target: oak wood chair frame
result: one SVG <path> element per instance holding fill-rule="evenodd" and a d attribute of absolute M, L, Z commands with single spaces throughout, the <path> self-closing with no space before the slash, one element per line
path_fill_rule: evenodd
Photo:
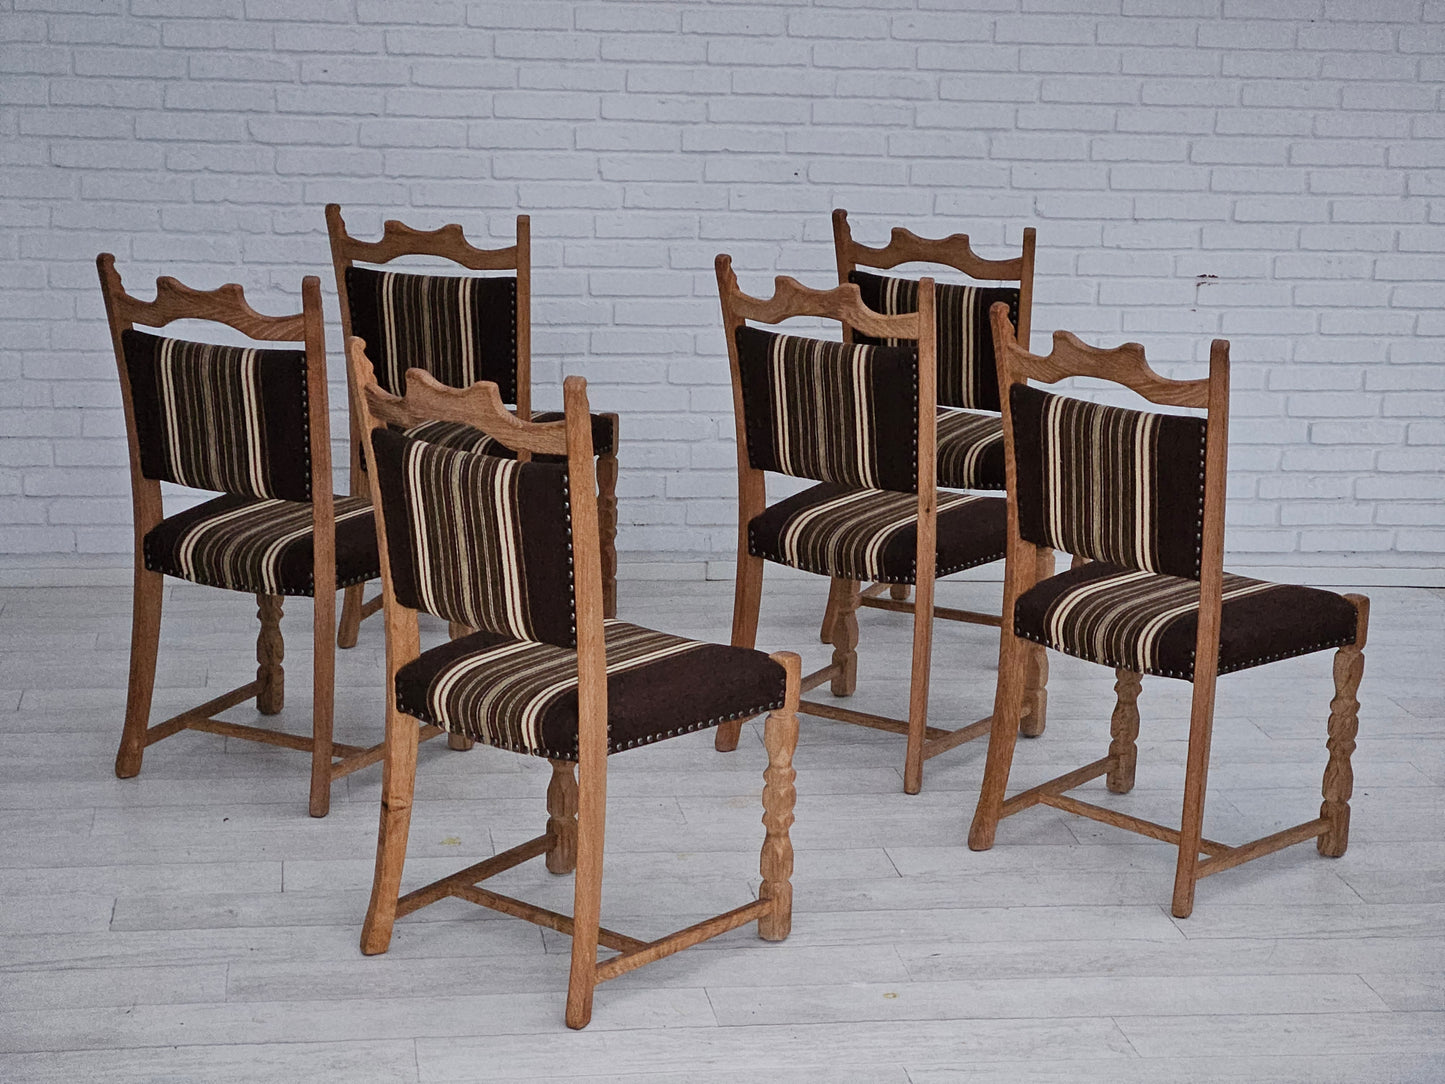
<path fill-rule="evenodd" d="M 383 744 L 365 747 L 333 742 L 336 611 L 335 529 L 323 317 L 319 278 L 308 275 L 302 282 L 302 313 L 268 317 L 250 307 L 239 284 L 227 284 L 209 292 L 193 289 L 168 276 L 157 278 L 155 300 L 146 301 L 127 294 L 111 254 L 103 253 L 96 260 L 119 373 L 127 435 L 134 522 L 134 596 L 129 676 L 125 721 L 115 769 L 118 778 L 138 775 L 145 747 L 183 730 L 197 730 L 309 752 L 312 756 L 309 809 L 316 818 L 328 814 L 332 782 L 382 759 Z M 137 324 L 156 329 L 187 318 L 225 325 L 258 342 L 304 343 L 311 465 L 314 569 L 314 677 L 311 739 L 274 729 L 223 721 L 214 717 L 252 698 L 263 716 L 281 712 L 284 699 L 284 645 L 280 628 L 282 595 L 258 595 L 257 679 L 161 722 L 148 726 L 158 649 L 165 576 L 144 567 L 144 539 L 165 517 L 160 483 L 143 475 L 132 394 L 122 341 L 123 333 Z"/>
<path fill-rule="evenodd" d="M 1359 594 L 1344 594 L 1357 613 L 1356 641 L 1337 650 L 1333 670 L 1335 694 L 1330 706 L 1322 804 L 1319 817 L 1234 847 L 1203 837 L 1203 819 L 1220 644 L 1229 404 L 1229 343 L 1218 338 L 1211 343 L 1208 377 L 1190 380 L 1165 379 L 1148 365 L 1142 345 L 1130 342 L 1113 349 L 1091 347 L 1067 331 L 1055 331 L 1050 354 L 1035 356 L 1013 338 L 1004 307 L 996 303 L 991 314 L 1004 411 L 1007 474 L 1009 552 L 1003 615 L 1012 615 L 1016 600 L 1039 581 L 1032 558 L 1038 547 L 1020 537 L 1015 482 L 1014 436 L 1008 388 L 1032 380 L 1049 385 L 1071 377 L 1091 377 L 1121 385 L 1157 405 L 1204 410 L 1206 419 L 1205 459 L 1199 611 L 1181 828 L 1177 829 L 1068 796 L 1067 792 L 1103 775 L 1109 792 L 1124 794 L 1133 788 L 1137 755 L 1139 673 L 1116 668 L 1117 701 L 1111 722 L 1111 742 L 1107 756 L 1007 798 L 1006 792 L 1023 696 L 1027 642 L 1014 635 L 1011 619 L 1003 624 L 996 703 L 983 784 L 968 840 L 971 850 L 991 848 L 999 820 L 1040 803 L 1178 846 L 1172 913 L 1181 919 L 1190 916 L 1199 879 L 1305 840 L 1315 839 L 1320 854 L 1339 857 L 1347 847 L 1353 777 L 1350 761 L 1358 725 L 1358 694 L 1368 625 L 1369 599 Z"/>
<path fill-rule="evenodd" d="M 893 227 L 888 243 L 880 247 L 867 246 L 853 238 L 846 209 L 837 208 L 831 213 L 838 283 L 849 284 L 851 273 L 860 268 L 890 270 L 906 263 L 929 263 L 954 269 L 977 281 L 1019 282 L 1019 316 L 1015 340 L 1026 348 L 1029 342 L 1037 233 L 1032 226 L 1024 229 L 1020 256 L 1001 260 L 982 257 L 973 250 L 969 235 L 960 233 L 941 238 L 923 238 L 902 227 Z M 820 641 L 831 644 L 839 607 L 837 600 L 851 590 L 858 595 L 857 606 L 912 614 L 909 585 L 874 584 L 866 586 L 845 581 L 833 583 L 820 631 Z M 1042 735 L 1046 722 L 1047 659 L 1042 649 L 1031 652 L 1029 665 L 1043 669 L 1031 679 L 1029 688 L 1038 692 L 1026 705 L 1021 731 L 1027 738 Z M 937 618 L 998 628 L 1002 624 L 1000 615 L 935 605 L 934 613 Z M 1051 575 L 1053 556 L 1049 551 L 1040 554 L 1040 576 Z M 842 331 L 845 342 L 854 342 L 854 328 L 845 322 Z"/>
<path fill-rule="evenodd" d="M 380 424 L 409 428 L 429 420 L 457 421 L 476 427 L 518 452 L 567 457 L 575 566 L 579 733 L 579 762 L 553 759 L 547 795 L 548 822 L 544 834 L 408 893 L 400 893 L 414 787 L 418 729 L 415 720 L 397 710 L 394 693 L 397 671 L 420 655 L 417 611 L 398 602 L 393 588 L 379 485 L 375 471 L 368 474 L 381 554 L 386 645 L 386 750 L 375 878 L 361 939 L 361 951 L 369 956 L 387 951 L 396 918 L 452 895 L 573 937 L 565 1022 L 570 1028 L 583 1028 L 590 1021 L 594 989 L 600 983 L 755 920 L 762 940 L 784 940 L 791 929 L 793 851 L 789 835 L 796 795 L 792 760 L 797 738 L 799 656 L 784 651 L 770 656 L 788 675 L 784 705 L 766 716 L 764 739 L 769 758 L 763 790 L 765 837 L 760 858 L 761 886 L 756 900 L 648 942 L 600 926 L 608 748 L 607 686 L 597 500 L 593 482 L 594 461 L 586 381 L 575 375 L 564 380 L 565 421 L 542 423 L 522 421 L 504 407 L 495 382 L 479 382 L 464 390 L 445 387 L 420 368 L 408 371 L 405 396 L 397 397 L 379 387 L 361 339 L 351 337 L 346 346 L 360 429 L 371 454 L 371 431 Z M 552 873 L 576 872 L 574 913 L 571 917 L 480 887 L 481 882 L 540 854 Z M 618 954 L 598 962 L 598 944 Z"/>
<path fill-rule="evenodd" d="M 325 211 L 345 342 L 353 335 L 346 270 L 358 262 L 381 265 L 406 256 L 431 256 L 445 259 L 472 271 L 514 271 L 517 295 L 516 328 L 516 416 L 525 421 L 532 417 L 531 355 L 531 265 L 530 216 L 517 215 L 515 244 L 487 250 L 468 243 L 461 224 L 452 223 L 430 231 L 418 230 L 396 220 L 386 220 L 380 240 L 365 241 L 348 234 L 339 204 L 331 203 Z M 604 608 L 608 618 L 616 615 L 616 552 L 617 508 L 616 504 L 618 415 L 605 414 L 612 428 L 612 450 L 598 457 L 597 467 Z M 339 641 L 344 647 L 355 644 L 360 622 L 381 608 L 380 595 L 363 603 L 362 588 L 348 588 L 344 596 Z M 357 420 L 353 408 L 350 427 L 351 494 L 365 495 L 367 487 Z"/>
<path fill-rule="evenodd" d="M 926 725 L 933 628 L 937 517 L 934 329 L 932 279 L 921 280 L 918 313 L 885 317 L 864 306 L 857 285 L 843 284 L 826 291 L 807 288 L 791 277 L 777 276 L 773 297 L 762 299 L 741 292 L 728 255 L 720 254 L 715 265 L 732 380 L 739 478 L 737 563 L 732 634 L 733 646 L 755 647 L 765 561 L 749 552 L 748 525 L 767 508 L 765 472 L 750 465 L 736 331 L 749 320 L 772 325 L 797 316 L 831 319 L 875 337 L 917 339 L 919 346 L 916 582 L 908 717 L 898 719 L 806 699 L 800 701 L 800 713 L 906 735 L 904 791 L 913 795 L 921 790 L 924 761 L 988 732 L 989 719 L 982 719 L 954 731 Z M 834 696 L 849 696 L 856 690 L 858 630 L 856 615 L 858 591 L 854 581 L 833 580 L 830 594 L 838 615 L 832 630 L 833 657 L 829 664 L 801 678 L 803 693 L 828 682 Z M 741 724 L 719 726 L 714 748 L 726 752 L 736 748 Z"/>

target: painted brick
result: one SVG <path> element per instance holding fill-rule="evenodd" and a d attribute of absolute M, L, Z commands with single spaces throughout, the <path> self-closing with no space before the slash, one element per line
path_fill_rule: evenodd
<path fill-rule="evenodd" d="M 242 280 L 265 308 L 293 302 L 297 273 L 325 267 L 320 203 L 341 200 L 354 227 L 371 234 L 387 216 L 430 227 L 452 219 L 504 242 L 518 208 L 533 211 L 537 401 L 553 405 L 563 369 L 594 378 L 594 402 L 626 412 L 624 545 L 728 555 L 734 543 L 730 394 L 713 296 L 712 255 L 731 250 L 750 290 L 766 292 L 775 273 L 831 281 L 828 210 L 847 205 L 859 237 L 880 242 L 894 223 L 928 234 L 968 231 L 981 251 L 1005 255 L 1027 224 L 1040 227 L 1035 346 L 1056 326 L 1105 344 L 1137 337 L 1171 374 L 1196 374 L 1213 334 L 1235 340 L 1231 549 L 1291 558 L 1438 565 L 1445 432 L 1438 299 L 1445 280 L 1445 124 L 1439 115 L 1445 5 L 1407 0 L 846 0 L 840 3 L 427 3 L 374 0 L 114 0 L 89 13 L 12 14 L 1 28 L 0 168 L 0 460 L 5 501 L 0 554 L 79 552 L 124 558 L 129 542 L 121 423 L 91 262 L 99 245 L 116 251 L 129 282 L 171 270 L 200 285 Z M 333 374 L 334 430 L 345 420 L 340 374 Z"/>

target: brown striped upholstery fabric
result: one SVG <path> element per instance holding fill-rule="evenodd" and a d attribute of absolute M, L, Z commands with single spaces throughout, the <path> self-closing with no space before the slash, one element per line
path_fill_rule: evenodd
<path fill-rule="evenodd" d="M 755 468 L 820 481 L 865 488 L 917 492 L 917 354 L 911 347 L 852 346 L 837 342 L 775 333 L 743 326 L 736 333 L 749 460 Z"/>
<path fill-rule="evenodd" d="M 403 394 L 406 369 L 421 367 L 447 386 L 466 387 L 481 379 L 497 383 L 504 402 L 515 403 L 517 391 L 516 355 L 517 303 L 515 276 L 433 275 L 386 271 L 354 266 L 345 269 L 352 333 L 364 340 L 380 386 L 395 394 Z"/>
<path fill-rule="evenodd" d="M 1017 287 L 985 287 L 937 282 L 935 292 L 936 349 L 938 402 L 945 406 L 993 411 L 1001 410 L 997 373 L 988 314 L 991 305 L 1001 301 L 1008 305 L 1011 323 L 1018 324 L 1020 293 Z M 853 270 L 848 279 L 859 286 L 862 301 L 872 310 L 887 315 L 917 313 L 918 280 Z M 855 342 L 884 343 L 891 346 L 906 345 L 908 341 L 875 339 L 855 334 Z"/>
<path fill-rule="evenodd" d="M 824 483 L 810 488 L 770 507 L 751 521 L 748 531 L 750 553 L 787 566 L 836 577 L 890 583 L 916 583 L 917 529 L 917 495 L 872 489 L 857 489 Z M 1006 502 L 1004 498 L 939 492 L 938 497 L 936 578 L 1004 558 L 1006 545 Z"/>
<path fill-rule="evenodd" d="M 1206 425 L 1202 418 L 1138 411 L 1096 404 L 1016 384 L 1010 390 L 1020 536 L 1029 542 L 1126 568 L 1197 579 L 1200 573 Z"/>
<path fill-rule="evenodd" d="M 578 756 L 577 653 L 549 644 L 513 640 L 482 631 L 427 651 L 397 672 L 395 695 L 399 711 L 498 748 L 575 762 Z M 782 668 L 762 652 L 693 641 L 617 621 L 605 622 L 609 754 L 779 708 L 783 702 L 786 676 Z"/>
<path fill-rule="evenodd" d="M 234 347 L 166 338 L 128 329 L 121 338 L 131 392 L 142 472 L 145 477 L 244 497 L 310 501 L 311 485 L 305 354 L 301 351 Z"/>
<path fill-rule="evenodd" d="M 257 500 L 227 494 L 163 520 L 144 537 L 143 554 L 146 569 L 211 586 L 257 594 L 315 596 L 312 504 L 272 499 Z M 363 582 L 381 575 L 374 522 L 367 497 L 335 497 L 337 588 Z"/>
<path fill-rule="evenodd" d="M 936 437 L 937 480 L 940 487 L 954 489 L 1002 490 L 1006 488 L 1004 435 L 1001 415 L 971 412 L 965 410 L 940 407 L 937 414 Z"/>
<path fill-rule="evenodd" d="M 382 500 L 393 589 L 403 605 L 513 639 L 542 641 L 567 647 L 576 645 L 570 511 L 567 473 L 564 464 L 526 463 L 437 445 L 379 427 L 372 434 L 376 474 Z"/>
<path fill-rule="evenodd" d="M 516 457 L 514 451 L 495 439 L 464 423 L 441 421 L 429 421 L 405 431 L 408 436 L 446 447 L 512 459 Z M 614 451 L 614 437 L 611 419 L 602 415 L 594 414 L 590 416 L 594 454 L 603 455 Z M 557 422 L 565 420 L 562 411 L 535 412 L 530 420 L 537 423 Z M 537 455 L 532 458 L 537 462 L 564 461 L 565 457 Z"/>
<path fill-rule="evenodd" d="M 1092 562 L 1042 582 L 1020 596 L 1014 610 L 1015 635 L 1097 663 L 1142 673 L 1192 680 L 1194 671 L 1200 585 L 1199 581 Z M 1332 592 L 1299 586 L 1274 584 L 1224 573 L 1219 668 L 1221 674 L 1354 642 L 1357 615 L 1349 601 Z"/>

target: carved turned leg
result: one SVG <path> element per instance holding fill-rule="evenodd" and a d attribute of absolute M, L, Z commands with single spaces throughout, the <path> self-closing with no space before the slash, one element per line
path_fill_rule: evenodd
<path fill-rule="evenodd" d="M 337 646 L 343 649 L 353 648 L 357 643 L 364 599 L 365 584 L 356 584 L 344 588 L 340 619 L 336 640 Z"/>
<path fill-rule="evenodd" d="M 263 715 L 274 715 L 282 710 L 284 702 L 284 643 L 279 625 L 282 615 L 282 597 L 273 595 L 257 595 L 258 615 L 261 625 L 256 648 L 258 692 L 256 698 L 257 709 Z"/>
<path fill-rule="evenodd" d="M 760 858 L 761 886 L 758 898 L 772 902 L 772 909 L 758 920 L 758 935 L 762 940 L 779 941 L 787 937 L 791 929 L 793 852 L 789 830 L 794 821 L 796 790 L 794 783 L 796 775 L 792 762 L 798 736 L 797 704 L 801 661 L 795 654 L 783 653 L 773 657 L 787 669 L 788 681 L 784 707 L 769 714 L 765 724 L 764 739 L 770 761 L 764 773 L 763 820 L 766 832 Z"/>
<path fill-rule="evenodd" d="M 854 580 L 833 579 L 830 604 L 835 613 L 832 641 L 834 649 L 831 662 L 840 669 L 831 680 L 831 693 L 836 696 L 849 696 L 855 692 L 857 681 L 857 658 L 856 649 L 860 638 L 856 614 L 860 600 L 860 583 Z"/>
<path fill-rule="evenodd" d="M 1361 596 L 1347 596 L 1356 606 L 1358 615 L 1356 643 L 1339 649 L 1335 656 L 1333 670 L 1335 695 L 1331 703 L 1327 744 L 1329 759 L 1323 778 L 1323 801 L 1319 816 L 1330 823 L 1317 840 L 1317 850 L 1322 856 L 1341 857 L 1347 849 L 1350 820 L 1349 802 L 1353 788 L 1352 756 L 1358 727 L 1358 701 L 1356 696 L 1364 671 L 1363 647 L 1366 636 L 1368 616 L 1368 601 Z"/>
<path fill-rule="evenodd" d="M 1137 758 L 1136 741 L 1140 723 L 1137 702 L 1142 683 L 1142 674 L 1121 668 L 1116 668 L 1116 704 L 1111 721 L 1111 742 L 1109 753 L 1111 764 L 1106 779 L 1108 791 L 1121 794 L 1129 792 L 1134 787 Z"/>
<path fill-rule="evenodd" d="M 123 731 L 115 762 L 115 774 L 121 778 L 131 778 L 140 772 L 154 687 L 164 587 L 162 574 L 148 571 L 137 561 L 134 580 L 132 627 L 128 687 Z"/>
<path fill-rule="evenodd" d="M 382 953 L 388 949 L 393 929 L 407 845 L 414 790 L 416 760 L 419 732 L 416 720 L 398 711 L 390 703 L 387 709 L 385 758 L 383 762 L 382 796 L 377 853 L 372 892 L 361 938 L 361 951 L 367 955 Z"/>
<path fill-rule="evenodd" d="M 551 760 L 552 773 L 547 792 L 547 806 L 549 817 L 546 832 L 549 842 L 545 860 L 546 867 L 551 873 L 564 874 L 575 870 L 577 859 L 577 819 L 578 795 L 574 764 L 568 761 Z"/>
<path fill-rule="evenodd" d="M 447 744 L 449 749 L 460 751 L 470 750 L 475 744 L 474 739 L 460 733 L 448 732 L 447 737 Z M 455 640 L 471 634 L 476 631 L 461 622 L 449 621 L 448 626 L 449 639 Z"/>
<path fill-rule="evenodd" d="M 618 462 L 615 453 L 606 453 L 597 458 L 596 469 L 598 492 L 598 504 L 597 508 L 601 564 L 601 577 L 603 597 L 603 614 L 605 618 L 615 618 L 617 609 L 617 566 L 616 543 L 618 517 L 617 512 L 616 486 L 618 474 Z"/>

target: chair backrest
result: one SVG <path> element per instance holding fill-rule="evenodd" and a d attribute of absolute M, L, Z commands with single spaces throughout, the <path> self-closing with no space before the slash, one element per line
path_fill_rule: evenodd
<path fill-rule="evenodd" d="M 1001 410 L 989 312 L 994 303 L 1005 302 L 1019 343 L 1028 343 L 1034 270 L 1035 230 L 1026 227 L 1020 256 L 1004 260 L 984 259 L 973 252 L 968 235 L 958 234 L 938 239 L 921 238 L 904 228 L 894 227 L 888 245 L 872 248 L 853 239 L 845 210 L 835 208 L 832 218 L 839 282 L 859 285 L 863 302 L 874 311 L 890 315 L 916 312 L 918 279 L 874 274 L 858 268 L 890 269 L 904 263 L 923 262 L 946 266 L 980 281 L 1018 281 L 1018 287 L 995 287 L 942 283 L 935 284 L 937 394 L 940 405 L 991 411 Z M 880 341 L 894 346 L 901 340 L 873 338 L 845 326 L 845 337 L 854 342 Z"/>
<path fill-rule="evenodd" d="M 138 534 L 157 524 L 162 516 L 158 482 L 164 481 L 246 497 L 312 501 L 322 518 L 331 516 L 330 458 L 323 316 L 319 280 L 311 275 L 303 280 L 301 313 L 272 317 L 258 313 L 247 303 L 242 287 L 233 283 L 211 291 L 194 290 L 169 277 L 158 278 L 155 300 L 145 301 L 127 294 L 110 254 L 100 255 L 97 264 L 120 377 L 130 453 Z M 177 320 L 199 320 L 225 325 L 256 341 L 297 343 L 301 348 L 288 350 L 230 346 L 155 335 L 135 329 L 137 324 L 158 329 Z"/>
<path fill-rule="evenodd" d="M 420 231 L 393 220 L 385 222 L 381 239 L 365 242 L 348 234 L 338 204 L 328 204 L 325 212 L 345 335 L 363 338 L 381 387 L 400 395 L 408 369 L 423 368 L 447 386 L 466 387 L 481 380 L 496 383 L 504 402 L 516 404 L 520 418 L 530 418 L 530 217 L 517 216 L 515 244 L 499 249 L 481 249 L 468 243 L 460 225 L 450 224 L 433 231 Z M 511 275 L 482 276 L 390 271 L 356 264 L 386 264 L 398 258 L 418 255 L 444 258 L 470 271 L 512 271 Z"/>
<path fill-rule="evenodd" d="M 1213 341 L 1208 378 L 1184 381 L 1166 379 L 1149 368 L 1141 345 L 1132 343 L 1111 349 L 1091 348 L 1066 331 L 1055 332 L 1052 352 L 1044 358 L 1029 353 L 1014 340 L 1004 305 L 995 304 L 991 316 L 1004 400 L 1011 538 L 1126 568 L 1205 581 L 1222 575 L 1223 515 L 1228 414 L 1228 342 Z M 1205 409 L 1204 418 L 1108 406 L 1027 386 L 1030 379 L 1050 384 L 1076 375 L 1097 378 L 1125 386 L 1154 404 Z"/>
<path fill-rule="evenodd" d="M 481 382 L 464 389 L 447 388 L 420 368 L 406 373 L 406 394 L 398 398 L 380 386 L 360 338 L 348 339 L 348 362 L 372 470 L 368 471 L 377 516 L 386 602 L 514 639 L 576 648 L 589 621 L 601 637 L 600 577 L 591 603 L 583 597 L 600 563 L 585 382 L 574 376 L 565 383 L 566 421 L 547 423 L 522 422 L 506 410 L 495 383 Z M 461 422 L 479 430 L 515 451 L 565 457 L 566 462 L 527 462 L 447 447 L 407 433 L 430 421 Z"/>
<path fill-rule="evenodd" d="M 740 466 L 858 487 L 918 492 L 920 479 L 932 480 L 934 452 L 932 282 L 925 279 L 920 288 L 920 313 L 884 317 L 863 305 L 856 285 L 843 285 L 828 291 L 809 290 L 789 277 L 778 277 L 772 299 L 756 299 L 740 292 L 728 256 L 717 257 L 718 282 L 734 382 Z M 745 321 L 773 324 L 798 315 L 840 319 L 865 332 L 908 341 L 906 347 L 843 343 L 749 328 Z"/>

